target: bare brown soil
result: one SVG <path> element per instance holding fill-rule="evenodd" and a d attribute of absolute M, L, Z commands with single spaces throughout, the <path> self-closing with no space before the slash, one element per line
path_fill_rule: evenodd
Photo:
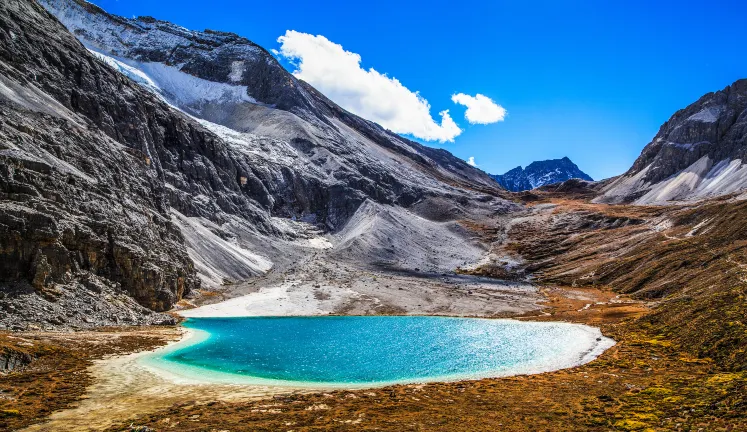
<path fill-rule="evenodd" d="M 611 206 L 584 203 L 555 201 L 558 207 L 539 225 L 528 222 L 514 227 L 509 247 L 530 262 L 529 269 L 541 283 L 580 287 L 611 287 L 617 292 L 651 303 L 653 309 L 637 325 L 646 326 L 696 356 L 714 359 L 721 367 L 736 371 L 747 369 L 747 211 L 747 201 L 737 201 L 726 198 L 696 205 L 664 208 L 659 207 Z"/>

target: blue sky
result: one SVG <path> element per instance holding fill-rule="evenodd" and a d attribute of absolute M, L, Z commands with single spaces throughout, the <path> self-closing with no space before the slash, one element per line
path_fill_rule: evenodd
<path fill-rule="evenodd" d="M 109 12 L 124 16 L 149 15 L 193 29 L 212 29 L 236 32 L 269 49 L 282 49 L 277 39 L 289 30 L 323 37 L 362 58 L 361 66 L 395 78 L 405 87 L 429 101 L 431 117 L 438 123 L 440 111 L 447 110 L 462 132 L 450 142 L 430 141 L 428 145 L 443 147 L 465 160 L 472 156 L 480 168 L 495 174 L 537 160 L 568 156 L 596 180 L 625 172 L 667 118 L 708 92 L 718 90 L 747 75 L 747 57 L 743 52 L 747 34 L 747 1 L 617 1 L 438 1 L 418 2 L 385 0 L 372 3 L 341 1 L 310 1 L 256 2 L 229 0 L 194 1 L 94 0 Z M 486 95 L 509 112 L 503 121 L 490 124 L 471 124 L 464 118 L 465 107 L 451 101 L 452 94 Z M 290 71 L 298 65 L 283 59 Z"/>

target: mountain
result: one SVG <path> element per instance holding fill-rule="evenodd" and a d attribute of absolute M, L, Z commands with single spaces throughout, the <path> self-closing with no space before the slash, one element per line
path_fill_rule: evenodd
<path fill-rule="evenodd" d="M 662 126 L 654 138 L 644 149 L 631 168 L 624 174 L 605 185 L 597 202 L 613 203 L 660 204 L 675 201 L 692 201 L 741 191 L 747 187 L 747 134 L 747 80 L 741 79 L 721 91 L 707 94 L 686 108 L 678 111 Z"/>
<path fill-rule="evenodd" d="M 442 189 L 445 183 L 490 191 L 493 185 L 488 176 L 445 151 L 424 146 L 387 131 L 380 126 L 345 111 L 306 83 L 287 72 L 269 52 L 248 40 L 235 34 L 211 30 L 195 31 L 149 17 L 130 19 L 114 16 L 83 0 L 40 0 L 41 4 L 52 13 L 98 58 L 160 96 L 170 104 L 194 117 L 201 119 L 204 126 L 219 135 L 227 133 L 231 142 L 240 141 L 245 147 L 256 148 L 255 136 L 272 137 L 285 143 L 287 148 L 265 157 L 272 162 L 292 153 L 299 160 L 292 168 L 325 183 L 351 185 L 362 196 L 375 197 L 380 201 L 408 204 L 418 194 L 431 189 Z M 299 216 L 322 210 L 317 208 L 300 208 L 285 209 Z M 338 225 L 338 215 L 317 215 L 333 226 Z M 257 187 L 257 173 L 247 173 L 247 183 Z M 261 157 L 265 149 L 255 149 L 254 153 Z"/>
<path fill-rule="evenodd" d="M 493 175 L 492 177 L 502 186 L 506 189 L 515 192 L 529 190 L 546 185 L 563 182 L 570 179 L 577 178 L 593 182 L 592 178 L 583 172 L 568 158 L 566 157 L 560 159 L 555 159 L 531 162 L 524 170 L 520 165 L 502 175 Z"/>
<path fill-rule="evenodd" d="M 290 75 L 266 50 L 236 35 L 214 31 L 196 32 L 150 18 L 127 19 L 111 15 L 83 0 L 10 0 L 0 3 L 0 250 L 0 310 L 0 326 L 10 328 L 34 324 L 46 327 L 155 322 L 171 319 L 150 311 L 164 311 L 199 290 L 245 280 L 319 252 L 323 233 L 345 230 L 345 244 L 335 251 L 343 256 L 348 248 L 367 257 L 380 246 L 363 239 L 394 238 L 425 245 L 416 258 L 403 248 L 387 252 L 388 261 L 413 269 L 444 270 L 474 258 L 481 249 L 466 246 L 443 261 L 432 245 L 463 242 L 466 238 L 456 221 L 475 211 L 498 215 L 517 207 L 499 196 L 503 193 L 489 176 L 443 150 L 430 148 L 403 138 L 343 110 L 307 84 Z M 415 228 L 428 231 L 428 238 L 417 237 Z"/>

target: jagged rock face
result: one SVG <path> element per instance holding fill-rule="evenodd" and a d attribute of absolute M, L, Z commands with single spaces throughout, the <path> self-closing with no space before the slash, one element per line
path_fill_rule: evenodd
<path fill-rule="evenodd" d="M 346 112 L 314 89 L 291 75 L 265 50 L 248 40 L 234 34 L 211 31 L 197 32 L 148 17 L 129 19 L 113 16 L 82 0 L 41 0 L 42 4 L 59 18 L 84 44 L 101 58 L 190 115 L 204 120 L 203 125 L 222 136 L 225 130 L 216 126 L 226 126 L 236 149 L 252 157 L 252 163 L 242 168 L 240 175 L 262 203 L 270 207 L 273 214 L 320 221 L 332 228 L 339 228 L 366 197 L 379 202 L 408 206 L 427 194 L 461 194 L 454 185 L 496 194 L 495 186 L 488 176 L 445 151 L 429 148 L 387 132 L 377 125 Z M 282 165 L 276 157 L 261 157 L 265 150 L 257 142 L 258 136 L 268 139 L 292 159 Z M 286 168 L 293 172 L 296 178 L 288 179 Z M 278 172 L 268 178 L 267 171 L 273 172 L 273 164 Z"/>
<path fill-rule="evenodd" d="M 122 291 L 153 310 L 165 310 L 200 285 L 180 231 L 170 220 L 173 207 L 187 214 L 205 214 L 218 220 L 224 212 L 241 214 L 259 229 L 272 231 L 266 211 L 242 191 L 239 170 L 242 162 L 231 158 L 231 151 L 222 140 L 95 59 L 57 21 L 35 2 L 11 1 L 0 5 L 0 198 L 0 286 L 0 305 L 10 317 L 20 313 L 41 324 L 101 324 L 163 322 L 164 317 L 151 318 L 133 302 L 115 298 Z M 43 304 L 24 294 L 34 294 L 55 304 Z M 186 191 L 168 187 L 167 179 L 182 186 Z M 287 171 L 287 180 L 292 183 L 296 175 Z M 91 279 L 101 286 L 91 292 Z M 96 292 L 90 298 L 76 293 Z M 58 303 L 69 305 L 56 312 Z"/>
<path fill-rule="evenodd" d="M 607 185 L 597 201 L 610 203 L 633 202 L 640 204 L 659 204 L 671 201 L 696 200 L 740 191 L 747 187 L 747 168 L 745 164 L 747 153 L 747 80 L 739 80 L 722 90 L 704 95 L 696 102 L 674 114 L 660 129 L 656 136 L 644 149 L 629 171 Z"/>
<path fill-rule="evenodd" d="M 529 190 L 548 185 L 563 182 L 567 180 L 575 178 L 590 181 L 593 179 L 583 172 L 568 158 L 565 157 L 561 159 L 557 159 L 533 162 L 524 169 L 520 166 L 509 171 L 502 175 L 493 175 L 494 179 L 502 186 L 508 190 L 516 192 Z"/>
<path fill-rule="evenodd" d="M 116 143 L 104 135 L 53 116 L 25 110 L 2 100 L 0 104 L 0 214 L 0 276 L 7 282 L 26 280 L 41 295 L 53 292 L 56 284 L 69 284 L 89 273 L 102 276 L 116 282 L 136 300 L 156 310 L 169 309 L 175 300 L 196 287 L 193 268 L 182 244 L 181 234 L 170 222 L 163 188 L 142 159 L 125 151 Z"/>

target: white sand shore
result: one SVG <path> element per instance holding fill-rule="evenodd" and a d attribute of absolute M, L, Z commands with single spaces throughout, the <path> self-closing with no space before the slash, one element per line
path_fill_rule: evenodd
<path fill-rule="evenodd" d="M 184 317 L 240 317 L 263 316 L 307 316 L 326 315 L 333 312 L 346 302 L 355 299 L 360 294 L 348 289 L 334 289 L 326 290 L 325 295 L 314 295 L 314 292 L 294 283 L 284 283 L 277 286 L 265 287 L 256 292 L 217 303 L 177 312 Z"/>

